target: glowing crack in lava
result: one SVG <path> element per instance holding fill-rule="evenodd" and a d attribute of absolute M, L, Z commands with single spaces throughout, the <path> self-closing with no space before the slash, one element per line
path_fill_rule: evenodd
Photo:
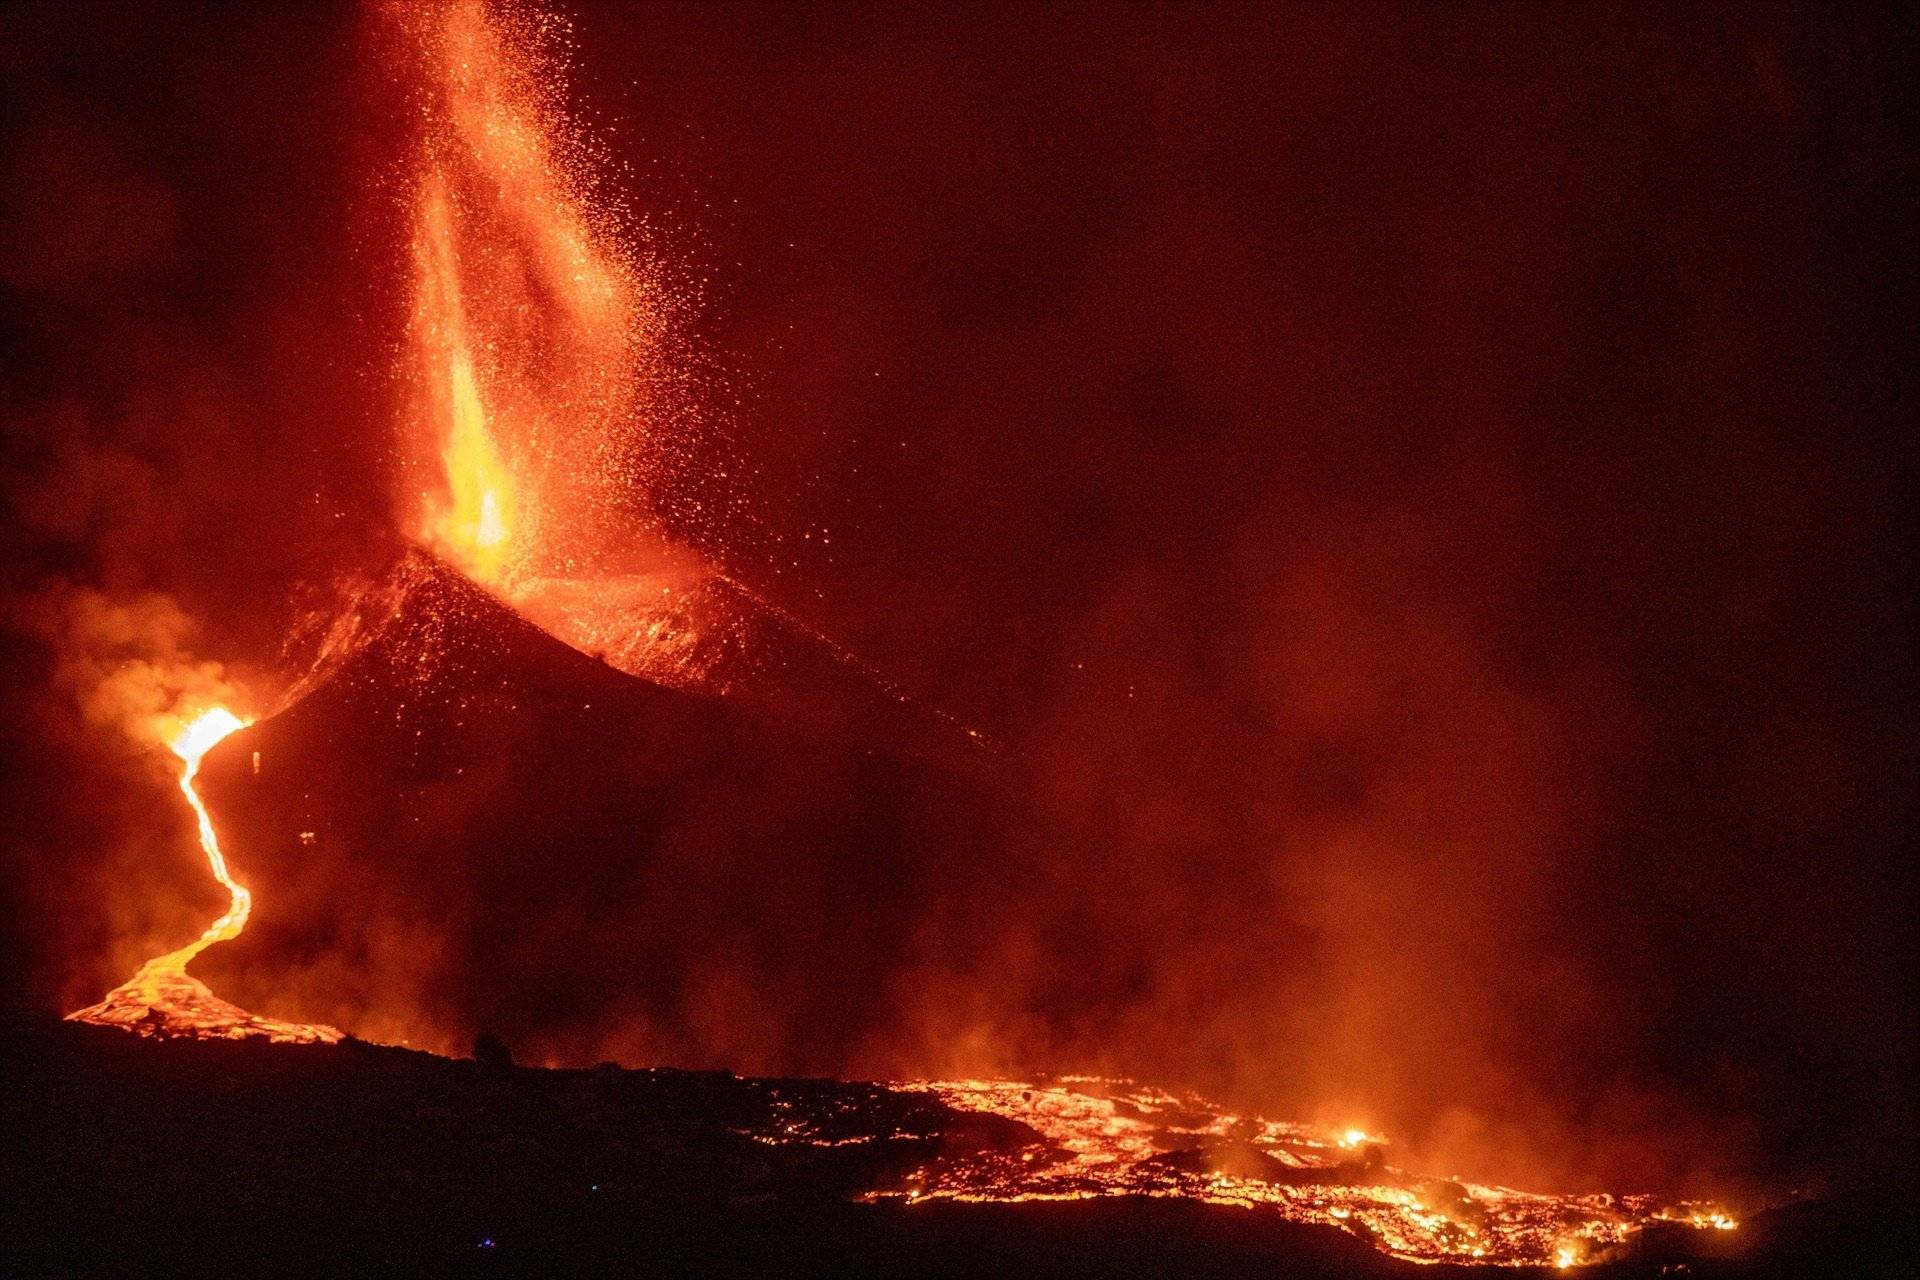
<path fill-rule="evenodd" d="M 194 783 L 205 755 L 222 740 L 252 723 L 217 705 L 183 721 L 166 745 L 182 762 L 178 787 L 195 815 L 199 840 L 215 879 L 229 892 L 229 908 L 189 945 L 147 961 L 129 981 L 111 991 L 102 1002 L 68 1014 L 68 1019 L 127 1029 L 143 1035 L 231 1039 L 258 1037 L 297 1043 L 331 1043 L 343 1038 L 333 1027 L 287 1022 L 255 1015 L 215 996 L 207 986 L 187 973 L 188 964 L 209 946 L 239 936 L 250 914 L 253 900 L 248 889 L 232 877 L 208 811 Z"/>
<path fill-rule="evenodd" d="M 1383 1143 L 1359 1130 L 1332 1130 L 1229 1113 L 1193 1094 L 1180 1095 L 1126 1081 L 1067 1075 L 1042 1082 L 975 1080 L 902 1083 L 895 1088 L 928 1092 L 953 1108 L 1020 1120 L 1041 1139 L 1026 1146 L 965 1152 L 937 1160 L 896 1188 L 871 1194 L 868 1200 L 1010 1202 L 1119 1196 L 1174 1197 L 1277 1213 L 1288 1220 L 1341 1227 L 1397 1257 L 1419 1262 L 1573 1266 L 1598 1260 L 1656 1222 L 1703 1230 L 1733 1230 L 1737 1222 L 1716 1205 L 1633 1195 L 1551 1196 L 1416 1174 L 1387 1164 Z"/>

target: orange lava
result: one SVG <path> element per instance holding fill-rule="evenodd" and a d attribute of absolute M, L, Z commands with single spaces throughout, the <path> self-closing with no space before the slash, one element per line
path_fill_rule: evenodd
<path fill-rule="evenodd" d="M 1714 1204 L 1662 1201 L 1644 1195 L 1544 1195 L 1417 1174 L 1387 1163 L 1383 1144 L 1358 1130 L 1329 1130 L 1225 1112 L 1197 1095 L 1177 1095 L 1135 1083 L 1089 1077 L 1061 1077 L 1042 1082 L 975 1080 L 907 1083 L 894 1087 L 929 1092 L 951 1107 L 1021 1121 L 1039 1137 L 1033 1144 L 943 1156 L 896 1188 L 867 1197 L 872 1200 L 1002 1202 L 1121 1196 L 1177 1197 L 1274 1213 L 1288 1220 L 1340 1227 L 1398 1258 L 1420 1262 L 1571 1266 L 1599 1260 L 1653 1223 L 1673 1223 L 1701 1229 L 1734 1230 L 1735 1220 Z"/>
<path fill-rule="evenodd" d="M 422 111 L 416 168 L 407 181 L 412 207 L 411 296 L 406 368 L 414 393 L 403 432 L 418 482 L 412 533 L 483 586 L 509 600 L 529 577 L 578 574 L 602 548 L 613 516 L 632 488 L 631 445 L 639 433 L 652 313 L 659 308 L 611 220 L 591 200 L 583 144 L 559 106 L 549 18 L 537 11 L 475 0 L 427 0 L 392 8 L 411 49 Z"/>
<path fill-rule="evenodd" d="M 388 7 L 406 41 L 422 107 L 417 166 L 404 183 L 411 202 L 410 313 L 402 367 L 412 393 L 399 429 L 412 481 L 409 536 L 557 639 L 636 675 L 677 687 L 725 693 L 725 672 L 737 666 L 741 623 L 728 609 L 740 591 L 702 558 L 650 530 L 650 479 L 640 449 L 659 426 L 652 390 L 683 376 L 664 349 L 664 320 L 675 304 L 594 191 L 592 152 L 559 103 L 563 69 L 553 56 L 555 20 L 536 9 L 477 0 L 413 0 Z"/>
<path fill-rule="evenodd" d="M 409 535 L 558 639 L 657 682 L 726 693 L 726 674 L 750 645 L 728 581 L 696 556 L 656 546 L 638 563 L 617 532 L 633 526 L 634 442 L 642 433 L 660 300 L 608 219 L 596 213 L 536 30 L 537 16 L 477 0 L 397 0 L 389 6 L 418 63 L 422 125 L 416 171 L 410 175 L 411 285 L 405 364 L 412 392 L 401 434 L 412 466 L 407 496 Z M 1198 1097 L 1087 1076 L 1035 1082 L 976 1080 L 907 1083 L 954 1108 L 1020 1121 L 1035 1135 L 1029 1144 L 945 1154 L 876 1199 L 1014 1202 L 1116 1196 L 1179 1197 L 1339 1227 L 1409 1261 L 1572 1266 L 1600 1260 L 1655 1222 L 1729 1231 L 1736 1223 L 1717 1206 L 1634 1195 L 1552 1196 L 1417 1174 L 1387 1163 L 1384 1143 L 1360 1129 L 1329 1130 L 1228 1113 Z M 218 706 L 183 723 L 169 745 L 183 762 L 180 780 L 213 875 L 230 893 L 229 909 L 189 945 L 151 960 L 103 1001 L 68 1017 L 150 1035 L 335 1042 L 337 1029 L 257 1017 L 217 997 L 186 968 L 203 949 L 242 932 L 252 897 L 232 876 L 195 780 L 207 750 L 249 722 Z M 832 1145 L 869 1139 L 824 1137 L 801 1127 L 764 1140 Z"/>
<path fill-rule="evenodd" d="M 187 974 L 187 965 L 207 947 L 240 935 L 251 912 L 252 894 L 231 875 L 209 813 L 194 783 L 205 755 L 217 743 L 250 723 L 223 707 L 210 708 L 182 723 L 167 745 L 183 763 L 178 787 L 196 816 L 199 839 L 213 875 L 229 893 L 229 908 L 189 945 L 147 961 L 129 981 L 111 991 L 102 1002 L 68 1014 L 70 1020 L 115 1026 L 144 1035 L 229 1039 L 260 1037 L 289 1042 L 330 1043 L 342 1039 L 342 1033 L 329 1026 L 293 1023 L 257 1016 L 215 996 L 205 984 Z"/>

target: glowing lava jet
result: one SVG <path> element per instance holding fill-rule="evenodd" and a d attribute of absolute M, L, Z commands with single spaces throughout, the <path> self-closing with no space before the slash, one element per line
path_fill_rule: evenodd
<path fill-rule="evenodd" d="M 640 386 L 662 302 L 611 226 L 584 197 L 580 144 L 555 98 L 556 70 L 544 53 L 539 14 L 463 0 L 397 9 L 422 101 L 422 123 L 410 188 L 412 301 L 405 368 L 414 395 L 402 433 L 411 459 L 413 536 L 500 598 L 518 602 L 545 576 L 582 573 L 606 550 L 612 510 L 636 487 L 631 460 L 643 416 Z"/>
<path fill-rule="evenodd" d="M 402 367 L 411 394 L 399 432 L 406 469 L 401 516 L 411 539 L 565 644 L 656 683 L 706 693 L 726 693 L 742 682 L 752 633 L 791 628 L 793 620 L 654 527 L 657 471 L 672 451 L 661 430 L 674 413 L 659 391 L 682 380 L 669 336 L 678 301 L 593 192 L 591 149 L 563 110 L 548 18 L 537 11 L 468 0 L 389 8 L 418 89 L 422 124 L 409 180 L 411 302 Z"/>
<path fill-rule="evenodd" d="M 251 722 L 218 705 L 183 720 L 166 744 L 182 763 L 178 787 L 195 815 L 199 840 L 215 879 L 229 892 L 229 908 L 189 945 L 147 961 L 129 981 L 111 991 L 102 1002 L 68 1014 L 70 1020 L 120 1027 L 144 1035 L 231 1039 L 258 1037 L 297 1043 L 330 1043 L 342 1039 L 342 1032 L 327 1026 L 287 1022 L 255 1015 L 215 996 L 207 986 L 187 973 L 188 964 L 209 946 L 239 936 L 251 912 L 252 894 L 231 875 L 211 818 L 195 784 L 203 758 L 218 743 Z"/>

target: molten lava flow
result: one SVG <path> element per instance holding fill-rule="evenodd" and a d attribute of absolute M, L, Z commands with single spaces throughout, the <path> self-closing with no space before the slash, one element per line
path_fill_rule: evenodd
<path fill-rule="evenodd" d="M 944 1155 L 896 1188 L 867 1198 L 1004 1202 L 1121 1196 L 1174 1197 L 1277 1213 L 1287 1219 L 1341 1227 L 1395 1256 L 1413 1261 L 1568 1266 L 1594 1261 L 1655 1222 L 1731 1231 L 1736 1221 L 1716 1206 L 1694 1202 L 1663 1204 L 1648 1196 L 1551 1196 L 1416 1174 L 1387 1164 L 1382 1143 L 1359 1130 L 1332 1131 L 1228 1113 L 1195 1095 L 1178 1095 L 1125 1081 L 1069 1076 L 1041 1082 L 975 1081 L 914 1082 L 895 1087 L 928 1092 L 950 1107 L 1021 1121 L 1036 1135 L 1033 1143 Z"/>
<path fill-rule="evenodd" d="M 147 961 L 130 980 L 109 993 L 103 1002 L 68 1014 L 69 1019 L 125 1028 L 140 1034 L 232 1039 L 260 1036 L 281 1041 L 324 1044 L 342 1039 L 342 1033 L 329 1026 L 292 1023 L 257 1016 L 216 997 L 206 985 L 186 973 L 188 964 L 208 946 L 239 936 L 250 914 L 252 899 L 248 889 L 232 878 L 209 813 L 194 783 L 205 755 L 220 741 L 250 723 L 223 707 L 214 707 L 182 723 L 167 745 L 183 763 L 178 786 L 195 815 L 200 842 L 215 878 L 229 893 L 229 908 L 190 945 Z"/>

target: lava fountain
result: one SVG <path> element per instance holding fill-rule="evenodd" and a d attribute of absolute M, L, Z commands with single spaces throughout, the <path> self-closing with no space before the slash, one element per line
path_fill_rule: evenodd
<path fill-rule="evenodd" d="M 229 908 L 188 945 L 146 961 L 130 980 L 110 992 L 102 1002 L 68 1014 L 70 1020 L 124 1028 L 142 1035 L 235 1039 L 258 1037 L 296 1043 L 330 1043 L 342 1039 L 342 1033 L 333 1027 L 282 1021 L 255 1015 L 214 995 L 210 988 L 187 972 L 188 964 L 209 946 L 238 937 L 252 910 L 252 893 L 232 876 L 209 812 L 195 784 L 204 756 L 218 743 L 251 723 L 224 706 L 213 706 L 181 720 L 165 744 L 181 763 L 178 787 L 195 816 L 199 841 L 213 876 L 229 892 Z"/>
<path fill-rule="evenodd" d="M 591 199 L 582 142 L 561 108 L 541 14 L 465 0 L 394 9 L 421 106 L 421 128 L 407 179 L 412 297 L 403 364 L 412 399 L 400 428 L 412 480 L 403 517 L 412 535 L 503 600 L 518 601 L 543 576 L 589 572 L 607 551 L 615 508 L 644 488 L 632 462 L 643 425 L 641 383 L 658 329 L 661 294 Z"/>
<path fill-rule="evenodd" d="M 792 624 L 791 619 L 659 528 L 658 479 L 677 449 L 668 423 L 678 415 L 666 391 L 684 379 L 672 337 L 679 301 L 660 270 L 636 247 L 610 202 L 597 196 L 594 149 L 564 110 L 552 18 L 535 9 L 470 0 L 388 7 L 419 100 L 419 137 L 403 182 L 409 231 L 409 311 L 400 365 L 408 393 L 397 433 L 406 464 L 399 505 L 403 532 L 560 642 L 656 683 L 707 693 L 728 692 L 749 630 Z M 699 521 L 709 538 L 725 538 L 709 517 Z"/>

